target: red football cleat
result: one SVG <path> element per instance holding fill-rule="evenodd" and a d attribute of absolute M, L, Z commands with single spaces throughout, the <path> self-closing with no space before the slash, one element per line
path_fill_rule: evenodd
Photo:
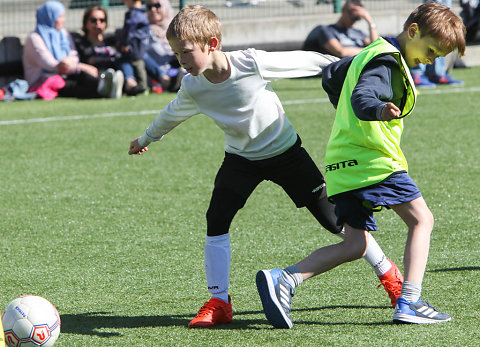
<path fill-rule="evenodd" d="M 388 259 L 391 264 L 392 264 L 392 268 L 382 275 L 378 276 L 381 282 L 381 284 L 377 286 L 379 287 L 383 285 L 385 290 L 390 298 L 392 306 L 395 307 L 396 305 L 397 298 L 401 296 L 401 292 L 402 286 L 404 279 L 401 273 L 396 264 L 392 261 Z"/>
<path fill-rule="evenodd" d="M 206 328 L 215 325 L 219 324 L 223 324 L 232 322 L 233 318 L 233 312 L 232 308 L 231 299 L 228 295 L 229 303 L 227 304 L 222 299 L 212 298 L 204 304 L 198 312 L 195 318 L 189 322 L 188 327 L 191 328 Z"/>

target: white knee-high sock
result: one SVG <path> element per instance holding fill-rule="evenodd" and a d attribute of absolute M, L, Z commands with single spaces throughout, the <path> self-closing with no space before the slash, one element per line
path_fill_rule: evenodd
<path fill-rule="evenodd" d="M 228 303 L 228 292 L 230 268 L 231 255 L 230 238 L 228 233 L 217 236 L 207 236 L 204 251 L 205 270 L 208 288 L 213 297 L 221 299 Z"/>
<path fill-rule="evenodd" d="M 368 243 L 368 247 L 364 256 L 364 259 L 373 267 L 376 274 L 378 276 L 385 274 L 392 266 L 390 262 L 376 241 L 371 233 L 369 233 Z M 344 237 L 344 228 L 340 233 L 336 234 L 343 239 Z"/>

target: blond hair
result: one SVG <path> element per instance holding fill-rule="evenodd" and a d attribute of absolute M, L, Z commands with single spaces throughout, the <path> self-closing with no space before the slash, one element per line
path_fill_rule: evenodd
<path fill-rule="evenodd" d="M 404 24 L 404 31 L 407 31 L 409 27 L 412 23 L 417 23 L 421 33 L 422 37 L 427 35 L 437 40 L 442 50 L 450 52 L 457 49 L 460 56 L 464 55 L 465 51 L 465 39 L 466 29 L 461 18 L 447 7 L 443 5 L 433 2 L 427 2 L 416 8 L 409 16 Z"/>
<path fill-rule="evenodd" d="M 221 41 L 222 37 L 220 20 L 211 10 L 199 5 L 185 6 L 173 19 L 168 27 L 166 35 L 168 40 L 172 39 L 185 40 L 189 40 L 202 47 L 208 44 L 211 37 L 216 37 L 219 42 L 218 48 L 221 48 Z"/>

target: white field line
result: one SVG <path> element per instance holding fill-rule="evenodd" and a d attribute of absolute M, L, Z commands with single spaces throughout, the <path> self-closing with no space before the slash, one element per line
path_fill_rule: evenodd
<path fill-rule="evenodd" d="M 155 115 L 160 111 L 159 110 L 144 110 L 125 112 L 118 112 L 98 114 L 65 116 L 57 117 L 48 117 L 25 119 L 0 121 L 0 126 L 15 125 L 21 124 L 50 122 L 88 119 L 103 118 L 124 117 L 144 115 Z M 420 89 L 420 95 L 433 95 L 442 94 L 465 93 L 476 92 L 480 91 L 480 87 L 464 88 L 460 87 L 452 88 L 427 89 Z M 318 98 L 316 99 L 308 99 L 290 100 L 282 101 L 282 105 L 310 104 L 308 103 L 329 103 L 329 98 Z M 28 102 L 27 100 L 22 102 Z"/>
<path fill-rule="evenodd" d="M 435 89 L 437 88 L 427 89 L 419 89 L 419 94 L 422 95 L 431 95 L 446 94 L 467 93 L 472 92 L 476 92 L 480 91 L 480 87 L 468 87 L 470 88 L 458 87 L 453 86 L 449 88 L 443 88 Z"/>
<path fill-rule="evenodd" d="M 83 119 L 104 118 L 115 117 L 134 116 L 143 115 L 154 114 L 158 113 L 158 110 L 140 110 L 142 111 L 119 112 L 99 114 L 83 115 L 79 115 L 56 117 L 34 118 L 28 119 L 12 120 L 0 121 L 0 126 L 5 125 L 10 125 L 32 123 L 38 123 L 58 121 L 79 120 Z"/>

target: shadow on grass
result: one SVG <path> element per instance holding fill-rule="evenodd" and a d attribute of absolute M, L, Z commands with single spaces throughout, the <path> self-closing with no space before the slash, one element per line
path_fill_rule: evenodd
<path fill-rule="evenodd" d="M 100 329 L 113 329 L 130 328 L 149 327 L 172 326 L 186 326 L 190 320 L 184 315 L 167 315 L 163 316 L 159 315 L 151 316 L 124 316 L 112 315 L 111 312 L 89 312 L 91 313 L 65 314 L 61 314 L 61 332 L 66 333 L 86 335 L 94 335 L 104 337 L 113 337 L 122 335 L 118 332 L 104 332 L 98 330 Z"/>
<path fill-rule="evenodd" d="M 61 329 L 62 333 L 66 333 L 84 335 L 93 335 L 101 337 L 114 337 L 123 335 L 119 332 L 108 332 L 100 331 L 100 329 L 111 329 L 155 327 L 182 326 L 186 328 L 193 316 L 179 315 L 132 316 L 122 316 L 112 315 L 111 312 L 92 312 L 90 313 L 68 314 L 61 314 Z M 263 311 L 234 311 L 235 320 L 231 323 L 213 327 L 214 330 L 233 330 L 237 329 L 242 330 L 261 330 L 267 328 L 273 329 L 263 315 Z M 291 313 L 300 312 L 307 312 L 340 309 L 352 309 L 356 310 L 373 309 L 393 309 L 389 306 L 341 305 L 335 306 L 326 306 L 314 308 L 297 309 L 293 309 Z M 294 324 L 299 325 L 303 324 L 312 325 L 350 325 L 367 326 L 390 325 L 391 322 L 380 321 L 374 322 L 335 322 L 295 321 L 294 319 Z M 262 319 L 251 319 L 244 317 L 250 315 L 262 315 Z"/>

